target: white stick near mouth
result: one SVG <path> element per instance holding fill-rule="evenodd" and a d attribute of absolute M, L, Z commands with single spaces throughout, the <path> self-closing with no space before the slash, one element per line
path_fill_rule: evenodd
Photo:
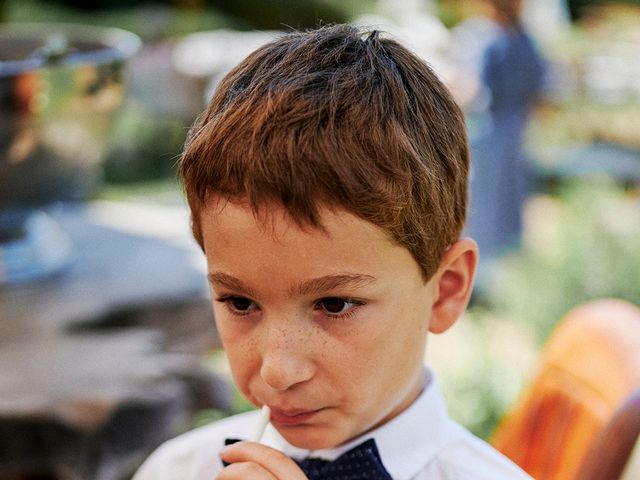
<path fill-rule="evenodd" d="M 270 409 L 267 405 L 263 405 L 260 411 L 259 423 L 258 424 L 254 435 L 251 439 L 251 441 L 260 442 L 260 441 L 269 422 L 270 418 Z"/>

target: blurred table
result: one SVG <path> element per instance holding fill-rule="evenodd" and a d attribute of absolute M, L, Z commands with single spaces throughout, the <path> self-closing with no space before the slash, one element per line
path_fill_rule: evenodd
<path fill-rule="evenodd" d="M 204 258 L 190 238 L 187 213 L 182 206 L 164 206 L 140 203 L 98 202 L 82 206 L 67 206 L 47 212 L 69 235 L 74 247 L 72 264 L 63 274 L 38 283 L 10 287 L 0 291 L 0 479 L 120 480 L 126 476 L 147 453 L 165 439 L 188 427 L 189 415 L 199 408 L 228 407 L 229 395 L 227 383 L 203 368 L 199 354 L 220 346 L 213 323 L 204 271 Z"/>

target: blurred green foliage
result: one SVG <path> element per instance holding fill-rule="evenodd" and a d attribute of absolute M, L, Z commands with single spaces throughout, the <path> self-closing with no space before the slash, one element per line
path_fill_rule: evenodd
<path fill-rule="evenodd" d="M 478 8 L 475 4 L 482 3 L 478 0 L 438 0 L 436 4 L 438 15 L 445 25 L 449 27 L 454 26 L 466 17 L 470 11 L 474 11 Z M 578 21 L 582 18 L 600 7 L 621 6 L 629 5 L 634 6 L 640 6 L 640 0 L 566 0 L 565 4 L 571 21 Z"/>
<path fill-rule="evenodd" d="M 439 18 L 447 28 L 451 28 L 458 24 L 465 18 L 465 12 L 458 1 L 454 0 L 439 0 L 436 5 L 436 13 Z"/>
<path fill-rule="evenodd" d="M 567 0 L 567 5 L 571 19 L 576 20 L 580 18 L 585 14 L 588 13 L 591 8 L 596 7 L 619 4 L 640 5 L 640 0 Z"/>
<path fill-rule="evenodd" d="M 104 180 L 108 183 L 131 183 L 156 180 L 175 176 L 175 169 L 177 160 L 181 152 L 187 131 L 187 127 L 182 121 L 175 117 L 158 115 L 143 106 L 130 102 L 127 107 L 120 110 L 114 120 L 109 147 L 103 166 L 104 170 Z"/>
<path fill-rule="evenodd" d="M 295 0 L 208 0 L 207 4 L 225 13 L 248 23 L 252 28 L 267 29 L 309 28 L 328 23 L 343 23 L 350 18 L 347 8 L 351 2 L 346 1 L 340 2 L 328 2 L 324 0 L 307 0 L 303 1 Z"/>
<path fill-rule="evenodd" d="M 612 178 L 601 177 L 574 178 L 554 187 L 550 193 L 540 193 L 531 198 L 524 247 L 503 259 L 496 267 L 487 298 L 471 305 L 465 318 L 454 327 L 453 338 L 447 346 L 444 359 L 436 355 L 433 362 L 438 368 L 441 384 L 452 416 L 481 438 L 488 438 L 498 421 L 523 389 L 536 366 L 538 352 L 553 329 L 568 311 L 580 304 L 605 297 L 621 298 L 640 306 L 640 188 L 625 187 Z"/>
<path fill-rule="evenodd" d="M 33 0 L 0 0 L 0 20 L 16 22 L 67 22 L 120 27 L 138 34 L 146 39 L 172 36 L 223 27 L 242 29 L 281 29 L 314 27 L 322 24 L 346 22 L 354 16 L 375 7 L 375 0 L 305 0 L 154 0 L 102 0 L 91 2 L 76 0 L 57 0 L 53 1 Z"/>
<path fill-rule="evenodd" d="M 147 41 L 156 39 L 174 37 L 198 31 L 225 27 L 232 28 L 240 26 L 237 20 L 219 11 L 214 10 L 182 9 L 169 5 L 133 2 L 125 8 L 113 9 L 97 12 L 93 10 L 79 10 L 60 3 L 40 0 L 3 0 L 6 2 L 4 16 L 5 21 L 15 23 L 35 22 L 62 23 L 74 23 L 108 27 L 119 27 L 137 34 Z"/>
<path fill-rule="evenodd" d="M 513 322 L 508 318 L 499 316 L 491 309 L 474 305 L 454 327 L 441 338 L 431 336 L 427 355 L 428 361 L 438 374 L 438 379 L 447 403 L 451 417 L 482 438 L 488 438 L 500 418 L 522 389 L 536 357 L 536 348 L 532 343 L 529 329 Z"/>
<path fill-rule="evenodd" d="M 567 311 L 578 304 L 602 297 L 617 297 L 640 305 L 640 197 L 638 191 L 625 189 L 609 178 L 598 177 L 573 181 L 559 186 L 553 197 L 543 198 L 535 221 L 538 231 L 522 251 L 507 257 L 498 269 L 493 288 L 492 301 L 504 315 L 533 327 L 539 344 L 544 341 L 554 326 Z"/>

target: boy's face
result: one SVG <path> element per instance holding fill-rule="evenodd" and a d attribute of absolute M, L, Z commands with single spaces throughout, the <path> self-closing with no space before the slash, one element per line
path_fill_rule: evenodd
<path fill-rule="evenodd" d="M 325 231 L 316 228 L 300 229 L 280 207 L 274 207 L 259 221 L 247 205 L 213 199 L 200 215 L 217 325 L 236 382 L 243 394 L 257 406 L 268 404 L 272 410 L 272 424 L 289 443 L 302 448 L 315 449 L 337 446 L 387 421 L 409 406 L 421 391 L 424 351 L 435 293 L 433 282 L 424 282 L 419 268 L 409 251 L 391 242 L 383 231 L 376 226 L 344 211 L 321 210 Z"/>

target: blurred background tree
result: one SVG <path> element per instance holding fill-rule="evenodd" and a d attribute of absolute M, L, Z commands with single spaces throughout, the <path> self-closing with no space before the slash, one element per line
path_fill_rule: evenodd
<path fill-rule="evenodd" d="M 166 7 L 172 7 L 179 10 L 193 10 L 197 11 L 214 10 L 237 20 L 239 25 L 243 25 L 247 28 L 272 29 L 287 28 L 299 28 L 316 26 L 319 22 L 332 23 L 347 22 L 353 9 L 352 4 L 335 0 L 313 0 L 299 1 L 277 0 L 155 0 L 151 2 L 147 0 L 97 0 L 90 2 L 79 0 L 54 0 L 50 3 L 55 3 L 63 7 L 68 7 L 80 12 L 89 12 L 93 13 L 116 10 L 128 9 L 155 4 Z M 372 0 L 359 0 L 365 3 Z"/>
<path fill-rule="evenodd" d="M 621 4 L 640 5 L 640 0 L 567 0 L 568 9 L 572 20 L 579 20 L 590 8 L 597 7 L 609 4 L 613 4 L 617 3 Z"/>

